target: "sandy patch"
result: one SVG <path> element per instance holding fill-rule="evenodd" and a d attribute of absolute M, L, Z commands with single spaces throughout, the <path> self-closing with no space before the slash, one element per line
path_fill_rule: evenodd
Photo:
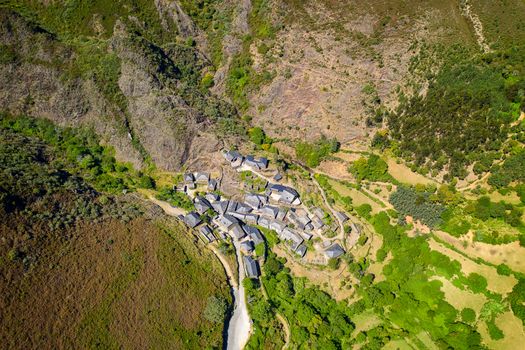
<path fill-rule="evenodd" d="M 320 172 L 329 175 L 327 176 L 348 180 L 352 180 L 353 178 L 349 173 L 347 169 L 348 165 L 347 163 L 331 160 L 325 160 L 319 165 L 316 170 Z"/>

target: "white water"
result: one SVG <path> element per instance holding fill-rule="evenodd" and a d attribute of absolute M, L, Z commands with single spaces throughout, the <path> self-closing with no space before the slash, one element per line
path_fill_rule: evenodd
<path fill-rule="evenodd" d="M 238 261 L 239 271 L 239 279 L 238 288 L 233 287 L 234 301 L 234 307 L 233 314 L 228 326 L 227 350 L 242 350 L 249 339 L 251 327 L 251 321 L 247 309 L 245 291 L 242 282 L 245 276 L 244 266 L 240 249 L 239 242 L 234 239 L 234 244 Z"/>

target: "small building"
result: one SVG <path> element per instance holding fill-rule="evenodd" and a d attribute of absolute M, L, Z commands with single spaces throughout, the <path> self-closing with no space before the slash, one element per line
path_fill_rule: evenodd
<path fill-rule="evenodd" d="M 226 212 L 235 212 L 237 208 L 238 204 L 238 202 L 231 200 L 230 199 Z"/>
<path fill-rule="evenodd" d="M 319 218 L 320 217 L 314 216 L 311 223 L 314 228 L 315 229 L 320 230 L 324 226 L 324 222 Z"/>
<path fill-rule="evenodd" d="M 209 201 L 206 198 L 202 197 L 198 196 L 200 197 L 196 197 L 194 201 L 194 205 L 197 212 L 201 215 L 205 213 L 207 211 L 211 209 L 213 210 L 213 208 Z"/>
<path fill-rule="evenodd" d="M 262 170 L 267 169 L 268 165 L 269 162 L 267 158 L 262 157 L 257 159 L 252 155 L 247 155 L 244 161 L 244 165 L 251 168 L 255 170 Z"/>
<path fill-rule="evenodd" d="M 274 220 L 270 222 L 270 229 L 274 230 L 275 231 L 279 234 L 286 228 L 286 224 L 283 222 L 275 220 Z"/>
<path fill-rule="evenodd" d="M 200 224 L 201 223 L 201 219 L 199 215 L 198 214 L 194 212 L 189 212 L 184 218 L 184 220 L 185 224 L 191 228 L 193 228 Z"/>
<path fill-rule="evenodd" d="M 299 196 L 298 192 L 294 189 L 290 187 L 279 184 L 272 184 L 268 187 L 268 191 L 270 195 L 270 198 L 278 202 L 290 205 L 299 205 L 300 203 Z"/>
<path fill-rule="evenodd" d="M 274 206 L 267 205 L 259 209 L 259 213 L 263 216 L 268 217 L 274 219 L 276 218 L 279 212 L 279 208 L 278 208 Z"/>
<path fill-rule="evenodd" d="M 247 225 L 245 225 L 244 224 L 243 229 L 248 235 L 255 245 L 257 245 L 264 242 L 263 236 L 262 235 L 259 230 L 255 227 Z"/>
<path fill-rule="evenodd" d="M 325 256 L 329 259 L 333 258 L 337 258 L 344 254 L 345 252 L 341 246 L 337 243 L 335 243 L 324 251 Z"/>
<path fill-rule="evenodd" d="M 254 250 L 254 243 L 251 241 L 245 241 L 240 243 L 240 250 L 245 254 L 251 254 Z"/>
<path fill-rule="evenodd" d="M 242 155 L 238 152 L 234 150 L 229 150 L 231 151 L 225 152 L 223 153 L 223 157 L 229 162 L 231 163 L 232 162 L 239 158 L 242 158 Z"/>
<path fill-rule="evenodd" d="M 229 230 L 234 224 L 238 224 L 239 222 L 239 220 L 233 216 L 228 214 L 223 214 L 225 215 L 220 216 L 218 220 L 219 224 L 226 230 Z"/>
<path fill-rule="evenodd" d="M 295 250 L 304 240 L 299 234 L 291 229 L 287 228 L 283 230 L 279 237 L 283 239 L 283 240 L 290 241 L 292 244 L 292 250 L 296 251 Z"/>
<path fill-rule="evenodd" d="M 257 278 L 260 276 L 260 272 L 258 262 L 251 257 L 249 256 L 245 256 L 243 257 L 245 270 L 247 278 Z"/>
<path fill-rule="evenodd" d="M 217 180 L 213 179 L 209 179 L 207 187 L 208 191 L 216 191 L 218 187 L 218 183 Z"/>
<path fill-rule="evenodd" d="M 308 240 L 307 241 L 311 239 L 314 236 L 304 231 L 301 231 L 300 234 L 304 239 L 304 240 Z"/>
<path fill-rule="evenodd" d="M 206 199 L 211 203 L 216 202 L 220 200 L 220 196 L 218 194 L 212 193 L 207 193 L 205 196 Z"/>
<path fill-rule="evenodd" d="M 252 225 L 258 225 L 259 215 L 251 213 L 248 214 L 245 214 L 245 219 L 244 217 L 245 222 Z"/>
<path fill-rule="evenodd" d="M 286 210 L 283 208 L 279 208 L 276 219 L 282 221 L 284 221 L 286 218 L 287 214 L 287 210 Z"/>
<path fill-rule="evenodd" d="M 349 220 L 349 218 L 345 213 L 337 211 L 335 214 L 337 216 L 338 220 L 339 220 L 343 223 Z"/>
<path fill-rule="evenodd" d="M 194 174 L 195 178 L 195 181 L 200 184 L 208 184 L 210 177 L 208 173 L 200 172 L 198 172 Z"/>
<path fill-rule="evenodd" d="M 307 250 L 307 247 L 303 244 L 301 244 L 296 248 L 295 253 L 298 254 L 302 259 L 305 255 Z"/>
<path fill-rule="evenodd" d="M 232 236 L 238 240 L 241 239 L 246 236 L 246 234 L 244 230 L 243 230 L 241 226 L 238 222 L 229 227 L 229 231 Z"/>
<path fill-rule="evenodd" d="M 260 208 L 267 203 L 267 197 L 262 195 L 251 193 L 245 195 L 245 203 L 255 209 L 259 209 Z"/>
<path fill-rule="evenodd" d="M 320 208 L 319 207 L 315 207 L 312 211 L 315 216 L 321 220 L 323 220 L 325 216 L 325 212 Z"/>
<path fill-rule="evenodd" d="M 271 229 L 270 228 L 271 219 L 270 219 L 266 217 L 261 217 L 263 216 L 259 217 L 258 224 L 260 226 L 267 229 Z"/>
<path fill-rule="evenodd" d="M 226 213 L 229 205 L 229 201 L 228 200 L 224 200 L 222 201 L 212 202 L 212 206 L 215 211 L 221 215 Z"/>
<path fill-rule="evenodd" d="M 199 231 L 203 240 L 207 243 L 210 243 L 216 240 L 211 229 L 208 225 L 204 225 L 200 227 Z"/>
<path fill-rule="evenodd" d="M 282 176 L 279 172 L 275 174 L 273 178 L 274 181 L 281 181 L 283 177 Z"/>
<path fill-rule="evenodd" d="M 235 212 L 229 212 L 229 215 L 233 216 L 238 219 L 242 221 L 245 221 L 246 215 L 246 214 Z"/>
<path fill-rule="evenodd" d="M 183 174 L 183 180 L 186 184 L 195 182 L 195 179 L 193 174 L 191 173 L 187 173 Z"/>
<path fill-rule="evenodd" d="M 253 208 L 250 206 L 244 203 L 239 203 L 241 202 L 237 203 L 236 212 L 242 213 L 245 214 L 252 212 Z"/>

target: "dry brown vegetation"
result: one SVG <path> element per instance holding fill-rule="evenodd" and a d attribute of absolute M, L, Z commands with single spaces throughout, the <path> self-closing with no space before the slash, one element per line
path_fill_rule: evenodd
<path fill-rule="evenodd" d="M 0 268 L 0 314 L 4 325 L 10 326 L 0 328 L 0 339 L 7 348 L 28 348 L 49 349 L 80 348 L 201 348 L 208 345 L 222 346 L 222 325 L 213 325 L 201 316 L 209 295 L 217 294 L 229 297 L 224 274 L 215 258 L 198 246 L 195 239 L 178 224 L 164 219 L 140 217 L 126 223 L 116 219 L 97 223 L 85 222 L 66 230 L 51 232 L 42 227 L 33 226 L 23 236 L 16 229 L 25 219 L 11 215 L 7 221 L 5 215 L 0 222 L 0 234 L 3 238 L 0 248 L 1 263 Z M 12 258 L 9 246 L 16 246 L 19 256 Z"/>

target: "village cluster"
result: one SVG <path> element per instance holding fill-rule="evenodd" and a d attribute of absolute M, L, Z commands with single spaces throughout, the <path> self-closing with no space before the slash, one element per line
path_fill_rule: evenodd
<path fill-rule="evenodd" d="M 307 242 L 316 234 L 322 233 L 327 228 L 324 222 L 325 214 L 321 208 L 313 208 L 311 213 L 303 206 L 298 192 L 293 188 L 282 184 L 266 182 L 260 193 L 246 192 L 242 201 L 223 198 L 215 192 L 220 184 L 207 173 L 185 173 L 183 177 L 183 183 L 178 185 L 177 189 L 185 192 L 193 198 L 195 210 L 181 217 L 186 225 L 197 230 L 204 241 L 210 243 L 218 239 L 226 239 L 228 235 L 239 242 L 242 253 L 245 270 L 248 277 L 255 278 L 261 274 L 258 262 L 254 257 L 255 247 L 260 244 L 264 244 L 264 239 L 259 227 L 275 231 L 280 239 L 288 243 L 290 250 L 303 258 L 307 251 Z M 236 151 L 223 152 L 224 159 L 237 171 L 250 170 L 256 173 L 268 169 L 268 160 L 264 158 L 256 158 L 250 155 L 245 157 Z M 323 252 L 326 259 L 336 258 L 344 254 L 344 249 L 337 243 L 326 242 Z M 339 219 L 346 222 L 349 218 L 343 213 L 338 213 Z M 273 180 L 279 182 L 283 177 L 278 173 L 273 176 Z M 197 187 L 205 187 L 207 191 L 199 192 L 195 195 Z"/>

